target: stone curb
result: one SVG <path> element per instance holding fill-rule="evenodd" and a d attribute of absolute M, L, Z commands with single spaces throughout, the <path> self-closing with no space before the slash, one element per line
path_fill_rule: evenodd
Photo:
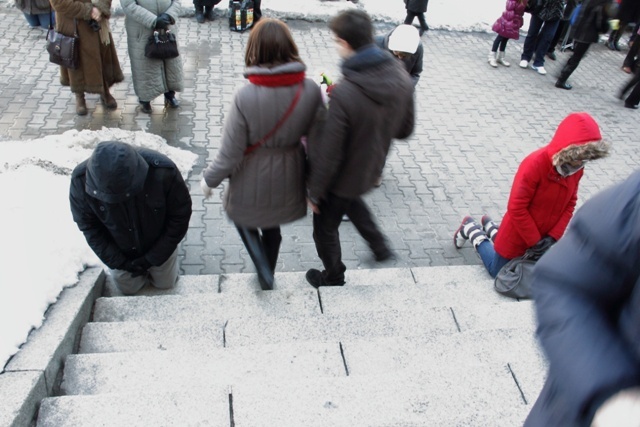
<path fill-rule="evenodd" d="M 41 327 L 30 332 L 27 341 L 5 367 L 5 371 L 0 376 L 0 427 L 22 427 L 31 425 L 35 417 L 41 400 L 53 394 L 54 387 L 66 356 L 73 353 L 79 333 L 90 317 L 94 301 L 102 294 L 106 273 L 100 268 L 87 268 L 81 275 L 77 284 L 62 291 L 56 303 L 52 304 L 45 314 L 45 321 Z"/>

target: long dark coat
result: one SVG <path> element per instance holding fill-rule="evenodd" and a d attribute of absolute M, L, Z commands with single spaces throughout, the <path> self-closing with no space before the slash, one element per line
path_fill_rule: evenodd
<path fill-rule="evenodd" d="M 71 175 L 70 201 L 73 218 L 84 235 L 89 245 L 99 258 L 111 269 L 123 269 L 126 262 L 143 256 L 154 267 L 164 263 L 174 251 L 186 233 L 192 210 L 191 200 L 188 189 L 176 165 L 167 157 L 152 150 L 132 147 L 124 143 L 109 141 L 100 143 L 90 158 L 77 166 Z"/>
<path fill-rule="evenodd" d="M 99 33 L 92 30 L 88 23 L 91 18 L 91 11 L 94 6 L 102 12 L 104 20 L 111 16 L 111 0 L 97 0 L 93 3 L 89 0 L 51 0 L 52 6 L 56 12 L 56 30 L 65 35 L 72 36 L 77 22 L 77 30 L 80 41 L 79 48 L 80 67 L 76 70 L 60 67 L 60 81 L 63 86 L 70 86 L 71 91 L 75 93 L 86 92 L 104 94 L 105 87 L 110 87 L 115 83 L 123 81 L 124 77 L 117 56 L 116 50 L 112 36 L 109 34 L 110 44 L 106 45 L 100 40 Z"/>
<path fill-rule="evenodd" d="M 599 34 L 606 33 L 609 29 L 608 21 L 611 17 L 607 13 L 607 9 L 605 6 L 611 3 L 611 0 L 585 0 L 582 5 L 578 14 L 573 37 L 577 41 L 587 43 L 597 43 L 599 38 Z"/>
<path fill-rule="evenodd" d="M 587 427 L 591 425 L 593 415 L 606 399 L 623 389 L 640 386 L 640 171 L 636 171 L 625 181 L 598 194 L 584 204 L 577 212 L 565 236 L 542 257 L 535 268 L 533 292 L 538 320 L 537 334 L 549 361 L 549 374 L 545 385 L 525 423 L 525 427 Z"/>
<path fill-rule="evenodd" d="M 408 11 L 416 13 L 424 13 L 427 11 L 428 1 L 430 0 L 405 0 L 406 8 Z"/>

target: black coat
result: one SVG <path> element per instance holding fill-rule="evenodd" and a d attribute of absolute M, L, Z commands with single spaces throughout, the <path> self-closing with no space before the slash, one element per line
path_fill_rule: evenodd
<path fill-rule="evenodd" d="M 622 389 L 640 386 L 640 171 L 636 171 L 624 182 L 602 192 L 587 201 L 574 217 L 566 234 L 541 259 L 535 268 L 533 290 L 538 322 L 537 334 L 549 361 L 549 374 L 545 385 L 525 423 L 525 427 L 575 427 L 590 426 L 594 413 L 606 399 Z"/>
<path fill-rule="evenodd" d="M 132 147 L 124 143 L 110 141 L 100 143 L 90 158 L 78 165 L 74 170 L 71 177 L 70 200 L 73 218 L 84 235 L 89 245 L 99 258 L 111 269 L 123 269 L 125 262 L 144 256 L 151 265 L 158 266 L 165 262 L 174 251 L 186 233 L 192 211 L 189 191 L 176 165 L 167 157 L 152 150 Z"/>
<path fill-rule="evenodd" d="M 599 39 L 599 34 L 608 32 L 609 26 L 608 20 L 612 18 L 608 14 L 608 9 L 606 6 L 610 4 L 612 0 L 585 0 L 582 5 L 578 13 L 577 21 L 573 36 L 574 40 L 586 43 L 597 43 Z"/>
<path fill-rule="evenodd" d="M 617 15 L 617 19 L 626 22 L 637 22 L 638 19 L 640 19 L 640 0 L 622 0 L 619 7 Z"/>
<path fill-rule="evenodd" d="M 415 53 L 401 60 L 400 60 L 411 77 L 414 87 L 416 86 L 420 78 L 420 76 L 423 70 L 423 61 L 424 51 L 422 42 L 420 42 Z M 375 43 L 381 48 L 388 51 L 389 38 L 393 31 L 392 31 L 386 35 L 375 36 Z"/>
<path fill-rule="evenodd" d="M 558 20 L 562 18 L 564 9 L 565 1 L 563 0 L 542 0 L 542 4 L 541 8 L 536 12 L 537 16 L 544 21 L 553 21 Z"/>
<path fill-rule="evenodd" d="M 428 1 L 429 0 L 405 0 L 406 9 L 411 12 L 418 13 L 423 13 L 427 11 Z"/>

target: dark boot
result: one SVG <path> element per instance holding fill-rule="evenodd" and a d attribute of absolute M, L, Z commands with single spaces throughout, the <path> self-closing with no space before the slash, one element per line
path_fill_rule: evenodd
<path fill-rule="evenodd" d="M 195 13 L 196 21 L 199 23 L 203 23 L 205 22 L 205 18 L 203 9 L 205 9 L 201 6 L 195 6 Z"/>
<path fill-rule="evenodd" d="M 275 229 L 279 231 L 267 231 L 263 230 L 262 241 L 262 245 L 264 249 L 269 266 L 272 272 L 275 272 L 276 267 L 282 238 L 280 234 L 279 229 Z"/>
<path fill-rule="evenodd" d="M 88 111 L 87 110 L 85 98 L 83 91 L 79 93 L 75 93 L 76 101 L 76 111 L 77 115 L 82 116 L 87 115 Z"/>
<path fill-rule="evenodd" d="M 258 279 L 262 290 L 273 290 L 274 277 L 268 261 L 257 230 L 250 229 L 236 225 L 242 240 L 255 266 L 258 275 Z"/>
<path fill-rule="evenodd" d="M 105 93 L 105 94 L 101 95 L 101 101 L 106 108 L 110 110 L 114 110 L 117 109 L 117 102 L 110 92 L 109 93 L 108 88 Z"/>
<path fill-rule="evenodd" d="M 559 77 L 555 84 L 555 87 L 567 90 L 571 90 L 572 89 L 572 85 L 568 84 L 567 81 L 569 77 L 572 73 L 574 71 L 574 67 L 568 64 L 566 64 L 563 68 Z"/>
<path fill-rule="evenodd" d="M 173 91 L 169 91 L 164 94 L 165 100 L 165 106 L 169 107 L 170 108 L 178 108 L 180 105 L 179 101 L 175 98 L 175 92 Z"/>
<path fill-rule="evenodd" d="M 209 7 L 207 7 L 209 6 L 205 7 L 205 11 L 204 15 L 205 19 L 212 21 L 216 18 L 215 17 L 213 10 L 213 6 Z"/>
<path fill-rule="evenodd" d="M 152 112 L 152 108 L 150 102 L 151 101 L 139 101 L 139 103 L 141 107 L 141 111 L 147 114 L 151 114 Z"/>

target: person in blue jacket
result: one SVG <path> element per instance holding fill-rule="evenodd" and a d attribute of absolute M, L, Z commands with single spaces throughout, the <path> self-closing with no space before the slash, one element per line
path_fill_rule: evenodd
<path fill-rule="evenodd" d="M 549 361 L 549 371 L 547 380 L 525 423 L 525 427 L 571 427 L 575 426 L 608 427 L 640 427 L 640 169 L 624 181 L 598 194 L 584 204 L 575 215 L 566 234 L 540 259 L 534 271 L 533 293 L 538 320 L 537 334 Z"/>

